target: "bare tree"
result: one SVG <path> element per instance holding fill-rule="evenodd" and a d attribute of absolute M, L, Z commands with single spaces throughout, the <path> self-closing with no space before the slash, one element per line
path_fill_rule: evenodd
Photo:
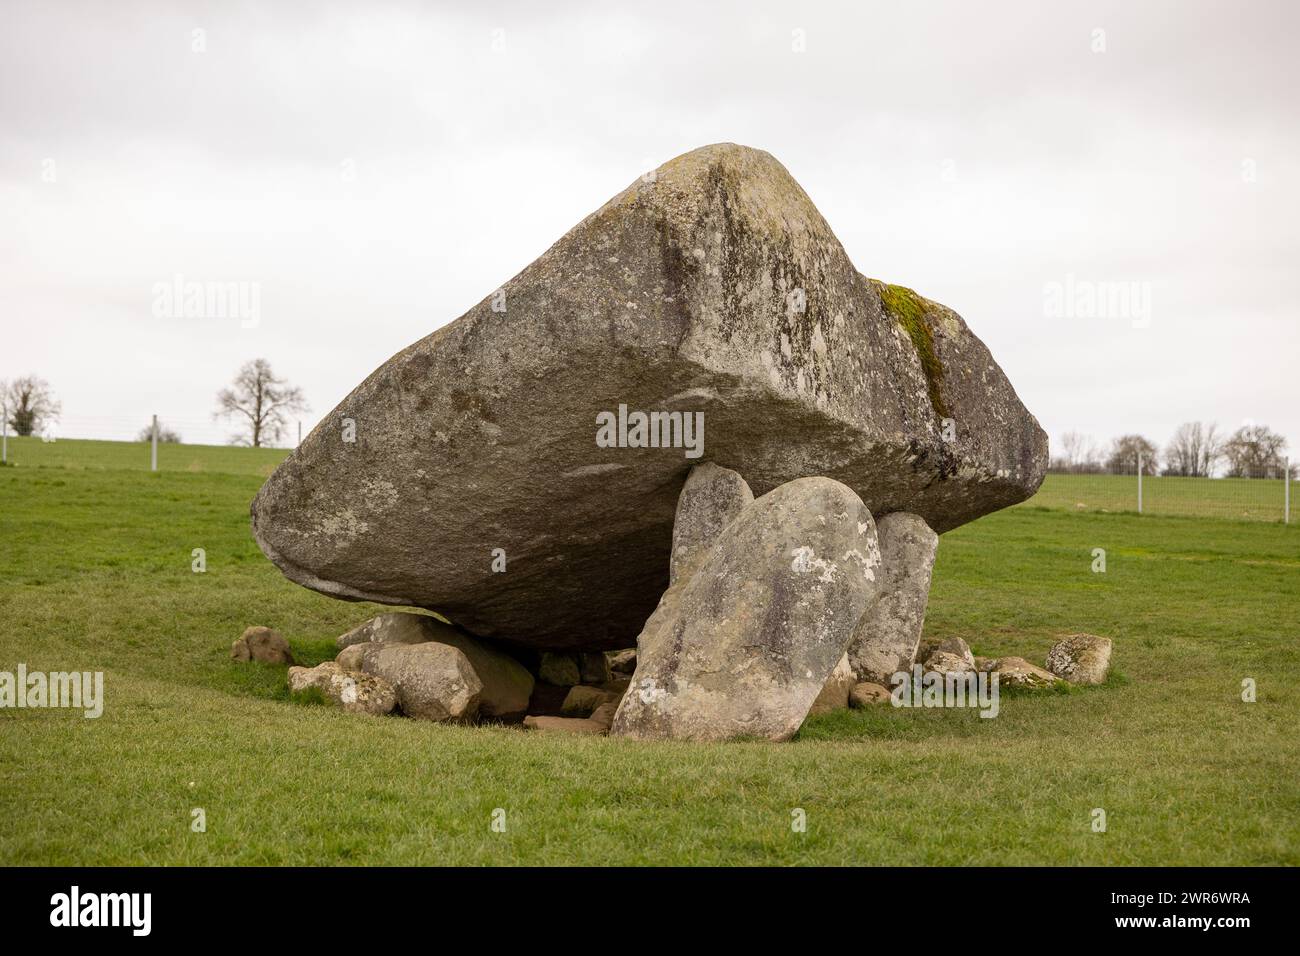
<path fill-rule="evenodd" d="M 182 439 L 180 434 L 159 421 L 158 426 L 158 443 L 181 443 Z M 137 438 L 138 442 L 151 442 L 153 435 L 153 426 L 151 422 L 141 430 Z"/>
<path fill-rule="evenodd" d="M 1106 461 L 1106 470 L 1113 474 L 1135 474 L 1139 453 L 1141 457 L 1143 474 L 1154 475 L 1158 473 L 1158 451 L 1153 442 L 1138 434 L 1128 434 L 1115 439 L 1112 444 L 1111 449 Z"/>
<path fill-rule="evenodd" d="M 9 424 L 18 436 L 30 436 L 58 419 L 61 412 L 61 404 L 54 398 L 48 382 L 33 375 L 28 375 L 16 379 L 7 384 L 0 383 L 0 392 L 3 396 Z"/>
<path fill-rule="evenodd" d="M 1263 425 L 1247 425 L 1238 429 L 1224 445 L 1224 455 L 1228 462 L 1228 477 L 1255 477 L 1278 478 L 1283 477 L 1286 467 L 1282 454 L 1286 446 L 1286 438 Z"/>
<path fill-rule="evenodd" d="M 1200 422 L 1189 422 L 1178 427 L 1165 452 L 1166 467 L 1163 474 L 1190 477 L 1208 477 L 1212 475 L 1215 465 L 1224 455 L 1224 442 L 1216 424 L 1205 425 Z"/>
<path fill-rule="evenodd" d="M 1091 437 L 1077 432 L 1067 432 L 1061 436 L 1061 453 L 1049 462 L 1052 471 L 1074 473 L 1091 473 L 1100 471 L 1102 467 L 1101 452 Z"/>
<path fill-rule="evenodd" d="M 260 358 L 244 363 L 230 388 L 222 389 L 217 395 L 218 407 L 213 418 L 242 419 L 246 431 L 232 436 L 231 444 L 246 444 L 256 448 L 281 439 L 288 425 L 287 414 L 306 412 L 308 406 L 300 388 L 288 385 L 287 381 L 275 376 L 268 361 Z"/>

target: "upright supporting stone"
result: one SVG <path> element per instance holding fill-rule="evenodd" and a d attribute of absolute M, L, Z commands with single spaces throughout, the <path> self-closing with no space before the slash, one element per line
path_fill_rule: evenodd
<path fill-rule="evenodd" d="M 784 740 L 795 734 L 848 646 L 854 625 L 877 597 L 880 556 L 874 521 L 860 498 L 849 487 L 828 478 L 802 478 L 781 486 L 753 502 L 728 524 L 692 571 L 670 586 L 639 637 L 637 670 L 614 719 L 611 735 L 648 739 L 721 740 L 748 737 Z"/>
<path fill-rule="evenodd" d="M 858 622 L 849 650 L 850 663 L 858 680 L 888 686 L 891 674 L 911 669 L 922 631 L 938 537 L 920 516 L 896 511 L 877 520 L 882 566 L 880 599 Z"/>
<path fill-rule="evenodd" d="M 749 486 L 738 472 L 709 463 L 694 466 L 687 478 L 678 501 L 673 531 L 673 545 L 670 566 L 670 585 L 690 573 L 727 524 L 736 518 L 744 508 L 753 503 L 754 497 Z"/>

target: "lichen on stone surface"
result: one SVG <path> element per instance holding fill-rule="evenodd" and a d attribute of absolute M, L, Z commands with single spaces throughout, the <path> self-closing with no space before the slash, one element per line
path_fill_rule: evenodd
<path fill-rule="evenodd" d="M 932 331 L 925 317 L 929 307 L 928 301 L 909 288 L 871 280 L 879 293 L 882 304 L 909 337 L 916 351 L 926 378 L 929 397 L 936 414 L 941 418 L 950 418 L 948 407 L 943 399 L 941 385 L 944 370 L 935 350 Z"/>

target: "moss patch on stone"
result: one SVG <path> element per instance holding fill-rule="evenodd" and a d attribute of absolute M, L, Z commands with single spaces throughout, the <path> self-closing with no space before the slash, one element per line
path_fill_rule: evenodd
<path fill-rule="evenodd" d="M 912 289 L 873 280 L 884 306 L 910 338 L 916 351 L 926 378 L 929 397 L 935 412 L 942 418 L 950 417 L 948 408 L 943 398 L 941 387 L 943 368 L 935 351 L 932 331 L 925 318 L 928 302 Z"/>

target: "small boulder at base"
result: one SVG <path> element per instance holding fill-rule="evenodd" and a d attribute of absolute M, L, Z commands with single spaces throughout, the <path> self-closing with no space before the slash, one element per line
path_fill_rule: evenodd
<path fill-rule="evenodd" d="M 645 739 L 721 740 L 748 737 L 780 741 L 792 738 L 845 652 L 857 621 L 876 598 L 880 555 L 872 516 L 856 493 L 840 482 L 825 478 L 803 478 L 784 484 L 756 500 L 724 528 L 692 572 L 669 587 L 638 639 L 638 667 L 613 723 L 612 735 Z"/>
<path fill-rule="evenodd" d="M 925 672 L 936 672 L 944 675 L 957 673 L 974 672 L 975 670 L 973 659 L 969 657 L 947 651 L 940 650 L 930 654 L 926 660 L 924 667 Z"/>
<path fill-rule="evenodd" d="M 582 683 L 581 669 L 576 654 L 545 652 L 541 656 L 538 671 L 538 679 L 544 683 L 562 687 L 570 687 Z"/>
<path fill-rule="evenodd" d="M 631 675 L 636 669 L 636 650 L 632 648 L 608 653 L 608 660 L 610 669 L 613 673 L 623 675 Z"/>
<path fill-rule="evenodd" d="M 397 695 L 393 686 L 387 681 L 377 676 L 345 670 L 335 662 L 329 661 L 312 668 L 294 666 L 288 669 L 288 682 L 290 691 L 296 693 L 312 688 L 319 690 L 326 698 L 346 711 L 376 715 L 389 714 L 397 704 Z"/>
<path fill-rule="evenodd" d="M 608 725 L 589 718 L 558 717 L 550 716 L 530 716 L 524 718 L 523 725 L 526 729 L 550 733 L 582 735 L 604 735 L 608 729 Z"/>
<path fill-rule="evenodd" d="M 242 662 L 255 661 L 265 663 L 294 665 L 294 661 L 287 640 L 276 630 L 262 626 L 250 626 L 233 642 L 230 655 L 232 659 Z"/>
<path fill-rule="evenodd" d="M 859 682 L 850 690 L 849 700 L 850 706 L 856 708 L 865 708 L 877 703 L 888 702 L 891 697 L 890 691 L 885 687 L 879 684 L 868 682 Z"/>
<path fill-rule="evenodd" d="M 1108 638 L 1081 633 L 1068 636 L 1059 641 L 1049 652 L 1046 662 L 1047 669 L 1056 675 L 1074 684 L 1092 685 L 1104 682 L 1108 674 L 1112 650 L 1112 641 Z"/>
<path fill-rule="evenodd" d="M 439 642 L 426 642 L 412 645 L 395 644 L 383 647 L 366 660 L 367 672 L 383 678 L 395 687 L 399 706 L 403 714 L 416 719 L 469 722 L 478 716 L 483 685 L 466 655 L 457 647 Z"/>
<path fill-rule="evenodd" d="M 336 661 L 344 670 L 355 671 L 364 671 L 364 661 L 367 654 L 377 652 L 380 645 L 367 643 L 352 644 L 340 651 L 336 657 Z"/>
<path fill-rule="evenodd" d="M 582 717 L 587 717 L 600 706 L 605 703 L 611 701 L 617 702 L 619 695 L 605 689 L 583 685 L 577 685 L 570 689 L 563 702 L 561 709 L 563 716 Z"/>
<path fill-rule="evenodd" d="M 849 652 L 850 662 L 859 681 L 887 684 L 895 673 L 909 671 L 914 661 L 924 622 L 938 537 L 920 516 L 896 511 L 877 520 L 881 557 L 881 596 L 857 624 Z"/>
<path fill-rule="evenodd" d="M 836 666 L 827 682 L 809 710 L 809 717 L 844 709 L 849 706 L 849 695 L 856 681 L 847 653 Z"/>
<path fill-rule="evenodd" d="M 585 652 L 577 655 L 581 681 L 585 684 L 591 685 L 607 683 L 611 678 L 611 671 L 604 652 Z"/>
<path fill-rule="evenodd" d="M 477 716 L 494 719 L 517 720 L 527 712 L 534 677 L 512 657 L 453 626 L 428 614 L 393 612 L 374 617 L 338 638 L 335 643 L 342 648 L 337 659 L 342 667 L 384 675 L 397 686 L 405 713 L 432 720 L 467 720 Z M 457 649 L 466 659 L 475 679 L 466 685 L 479 684 L 479 703 L 472 707 L 456 692 L 440 703 L 436 695 L 450 692 L 455 682 L 449 675 L 461 666 L 444 652 L 422 652 L 418 654 L 388 654 L 380 665 L 380 657 L 388 650 L 418 647 L 433 643 Z M 451 684 L 436 676 L 419 677 L 427 666 L 447 677 Z M 395 678 L 398 673 L 411 685 L 408 692 Z M 419 713 L 409 712 L 408 705 Z"/>
<path fill-rule="evenodd" d="M 1035 688 L 1045 688 L 1055 686 L 1062 683 L 1062 679 L 1022 658 L 1012 656 L 983 661 L 984 666 L 979 670 L 998 673 L 999 686 Z"/>
<path fill-rule="evenodd" d="M 959 670 L 975 670 L 975 659 L 966 641 L 958 636 L 944 639 L 934 639 L 921 642 L 916 653 L 915 662 L 921 663 L 926 670 L 937 670 L 944 671 L 943 667 L 930 665 L 931 659 L 938 654 L 944 654 L 950 657 L 960 658 L 967 666 L 955 668 Z"/>

